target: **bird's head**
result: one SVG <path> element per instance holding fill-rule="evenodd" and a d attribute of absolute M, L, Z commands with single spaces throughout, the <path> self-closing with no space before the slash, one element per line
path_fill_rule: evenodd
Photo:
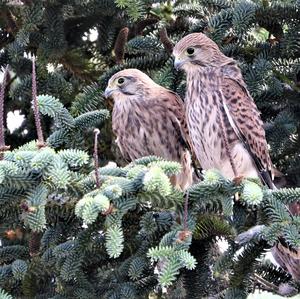
<path fill-rule="evenodd" d="M 114 99 L 118 99 L 127 98 L 131 96 L 141 95 L 145 93 L 145 88 L 148 88 L 155 84 L 153 80 L 142 72 L 136 69 L 125 69 L 115 74 L 110 78 L 106 89 L 103 95 L 107 98 L 111 97 Z"/>
<path fill-rule="evenodd" d="M 220 66 L 224 60 L 230 59 L 219 50 L 219 48 L 215 42 L 214 42 L 203 33 L 193 33 L 186 36 L 179 41 L 175 46 L 173 50 L 173 54 L 175 58 L 174 65 L 176 69 L 182 69 L 188 71 L 196 67 L 209 67 Z"/>

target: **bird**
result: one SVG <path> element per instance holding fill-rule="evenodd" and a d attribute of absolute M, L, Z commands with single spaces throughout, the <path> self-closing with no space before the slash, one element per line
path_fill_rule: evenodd
<path fill-rule="evenodd" d="M 214 168 L 219 170 L 226 178 L 235 179 L 243 177 L 259 177 L 268 187 L 273 188 L 273 167 L 270 157 L 264 129 L 259 110 L 250 94 L 244 81 L 240 70 L 235 60 L 224 55 L 220 50 L 217 44 L 203 33 L 192 33 L 182 38 L 175 46 L 173 50 L 174 59 L 174 66 L 185 71 L 187 78 L 187 88 L 185 102 L 186 120 L 194 152 L 203 170 Z"/>
<path fill-rule="evenodd" d="M 109 80 L 104 93 L 105 98 L 112 98 L 114 102 L 112 114 L 112 126 L 113 132 L 116 136 L 116 142 L 124 159 L 129 162 L 142 157 L 154 155 L 165 159 L 179 162 L 182 168 L 181 173 L 175 176 L 171 177 L 171 182 L 177 187 L 184 190 L 193 183 L 193 169 L 191 159 L 191 155 L 189 151 L 190 143 L 186 122 L 183 102 L 177 94 L 155 83 L 148 75 L 137 69 L 125 69 L 114 74 Z"/>
<path fill-rule="evenodd" d="M 236 61 L 222 53 L 217 44 L 203 33 L 192 33 L 182 38 L 175 46 L 173 50 L 175 68 L 185 71 L 187 78 L 187 88 L 185 102 L 186 120 L 193 149 L 202 169 L 216 168 L 227 178 L 240 181 L 243 177 L 259 177 L 264 185 L 272 189 L 276 189 L 273 180 L 275 170 L 272 164 L 260 113 L 248 90 Z M 283 240 L 279 240 L 272 249 L 273 256 L 279 265 L 290 273 L 294 279 L 300 281 L 300 251 L 290 250 Z M 290 214 L 300 215 L 299 204 L 289 205 Z M 298 207 L 297 212 L 294 207 Z"/>

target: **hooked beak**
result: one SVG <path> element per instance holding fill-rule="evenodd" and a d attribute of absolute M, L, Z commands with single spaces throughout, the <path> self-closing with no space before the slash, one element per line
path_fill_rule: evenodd
<path fill-rule="evenodd" d="M 115 89 L 107 87 L 105 90 L 104 95 L 105 98 L 109 98 L 115 90 Z"/>
<path fill-rule="evenodd" d="M 180 58 L 175 58 L 174 62 L 174 66 L 176 70 L 180 70 L 181 68 L 184 63 L 185 62 L 179 59 Z"/>

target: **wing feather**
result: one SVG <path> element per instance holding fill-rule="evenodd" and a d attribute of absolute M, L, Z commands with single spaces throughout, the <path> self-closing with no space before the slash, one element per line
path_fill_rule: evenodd
<path fill-rule="evenodd" d="M 224 100 L 223 107 L 226 113 L 231 126 L 249 153 L 262 179 L 269 187 L 273 187 L 272 178 L 272 165 L 265 136 L 265 133 L 260 115 L 255 103 L 248 91 L 240 73 L 237 67 L 229 67 L 224 73 L 222 80 L 222 92 Z"/>
<path fill-rule="evenodd" d="M 164 91 L 167 95 L 169 99 L 170 104 L 170 108 L 173 112 L 177 119 L 180 125 L 180 132 L 186 147 L 187 147 L 191 154 L 192 154 L 193 158 L 195 158 L 195 156 L 191 140 L 189 133 L 187 124 L 186 119 L 184 102 L 182 100 L 179 96 L 179 95 L 174 92 L 170 90 L 165 89 Z"/>

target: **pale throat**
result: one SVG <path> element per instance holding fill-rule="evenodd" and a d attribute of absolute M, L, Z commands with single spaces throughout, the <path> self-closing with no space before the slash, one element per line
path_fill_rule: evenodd
<path fill-rule="evenodd" d="M 207 95 L 212 95 L 213 93 L 218 92 L 220 88 L 222 75 L 221 72 L 221 68 L 208 66 L 208 67 L 197 66 L 189 69 L 187 73 L 187 83 L 188 81 L 187 90 L 187 100 L 192 102 L 197 101 L 202 102 L 204 101 L 203 105 L 203 110 L 205 110 L 205 106 L 209 104 L 217 105 L 213 101 L 212 97 Z"/>
<path fill-rule="evenodd" d="M 129 97 L 127 97 L 121 94 L 121 95 L 118 96 L 114 98 L 114 107 L 117 108 L 123 112 L 127 112 L 135 101 Z"/>

